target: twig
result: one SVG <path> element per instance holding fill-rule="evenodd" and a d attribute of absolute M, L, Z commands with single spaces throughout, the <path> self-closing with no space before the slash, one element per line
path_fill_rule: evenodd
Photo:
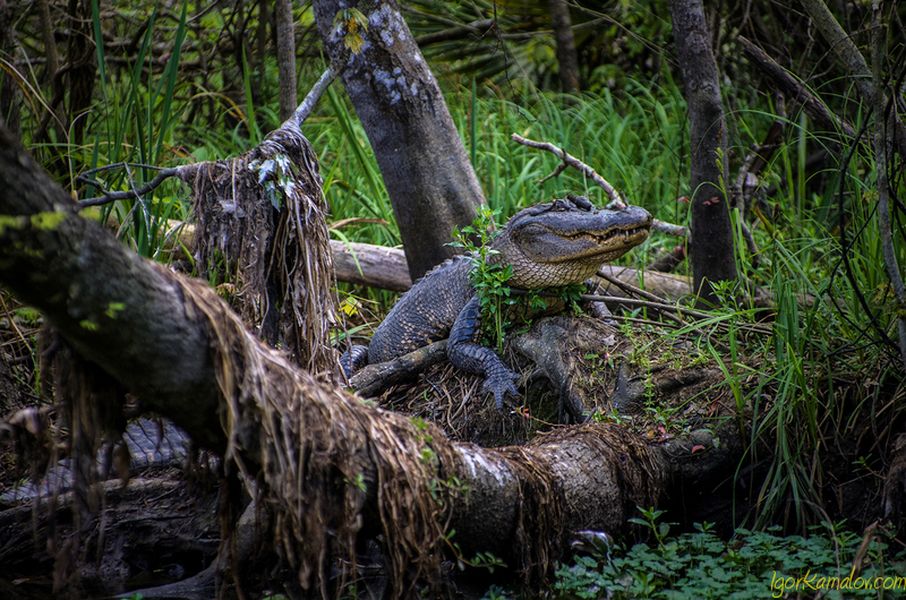
<path fill-rule="evenodd" d="M 611 284 L 616 286 L 628 294 L 635 295 L 656 303 L 666 305 L 666 301 L 662 298 L 610 275 L 601 269 L 597 274 L 597 276 L 607 281 Z M 672 320 L 681 325 L 686 324 L 680 316 L 669 312 L 659 311 L 663 316 L 668 317 Z"/>
<path fill-rule="evenodd" d="M 638 296 L 655 302 L 666 303 L 665 299 L 640 288 L 613 276 L 603 270 L 599 270 L 596 275 L 601 278 L 618 287 L 627 293 L 634 294 Z"/>
<path fill-rule="evenodd" d="M 511 137 L 512 140 L 526 146 L 547 151 L 562 159 L 563 163 L 577 169 L 603 189 L 604 189 L 611 201 L 607 208 L 623 208 L 627 205 L 616 189 L 592 168 L 577 158 L 569 154 L 564 150 L 548 142 L 541 142 L 528 139 L 514 133 Z"/>
<path fill-rule="evenodd" d="M 564 172 L 569 165 L 565 162 L 560 162 L 557 166 L 551 173 L 542 178 L 537 181 L 537 184 L 540 185 L 544 183 L 549 180 L 557 177 Z"/>
<path fill-rule="evenodd" d="M 105 191 L 102 196 L 85 199 L 78 202 L 78 206 L 82 208 L 106 204 L 118 200 L 137 199 L 158 187 L 162 182 L 171 177 L 178 176 L 187 167 L 195 167 L 195 165 L 185 165 L 167 168 L 149 167 L 158 169 L 158 173 L 151 181 L 140 187 L 124 191 Z M 130 163 L 119 163 L 112 165 L 107 165 L 85 173 L 96 172 L 116 168 L 122 168 L 129 169 Z M 80 175 L 79 180 L 101 187 L 97 181 L 85 178 L 85 175 Z"/>
<path fill-rule="evenodd" d="M 713 319 L 715 315 L 700 311 L 666 303 L 625 297 L 590 294 L 584 294 L 579 297 L 587 301 L 594 301 L 609 302 L 652 309 L 662 313 L 669 313 L 686 315 L 700 320 Z M 770 328 L 751 324 L 739 324 L 738 328 L 756 333 L 768 335 L 772 332 Z M 715 322 L 717 326 L 726 325 L 719 322 Z"/>
<path fill-rule="evenodd" d="M 803 7 L 808 14 L 812 22 L 824 38 L 838 62 L 842 64 L 853 81 L 860 94 L 871 107 L 886 106 L 888 100 L 880 82 L 875 80 L 866 60 L 851 38 L 838 22 L 823 0 L 799 0 Z M 894 138 L 902 158 L 906 161 L 906 126 L 894 112 L 891 118 L 894 131 Z"/>
<path fill-rule="evenodd" d="M 788 71 L 770 57 L 765 51 L 743 36 L 738 37 L 746 54 L 769 78 L 774 84 L 792 98 L 801 103 L 807 114 L 814 119 L 828 127 L 842 132 L 849 138 L 855 137 L 856 133 L 855 128 L 844 119 L 832 113 L 820 98 L 814 94 L 794 75 Z"/>
<path fill-rule="evenodd" d="M 514 133 L 511 137 L 514 142 L 533 148 L 548 151 L 562 160 L 562 164 L 551 174 L 541 180 L 542 182 L 560 174 L 564 169 L 563 165 L 567 165 L 576 169 L 604 190 L 611 201 L 607 204 L 607 209 L 620 209 L 625 208 L 627 204 L 617 190 L 606 180 L 591 167 L 579 159 L 571 155 L 564 150 L 548 142 L 541 142 L 528 139 Z M 669 223 L 655 219 L 652 223 L 652 229 L 664 233 L 681 237 L 688 237 L 688 231 L 686 227 Z"/>

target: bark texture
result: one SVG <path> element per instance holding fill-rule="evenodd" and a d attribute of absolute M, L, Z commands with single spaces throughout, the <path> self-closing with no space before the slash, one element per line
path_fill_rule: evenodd
<path fill-rule="evenodd" d="M 275 13 L 276 19 L 277 49 L 277 56 L 280 80 L 279 111 L 281 121 L 288 119 L 293 113 L 297 105 L 296 96 L 297 83 L 296 72 L 295 39 L 292 6 L 291 0 L 277 0 Z"/>
<path fill-rule="evenodd" d="M 313 3 L 319 31 L 332 64 L 341 71 L 344 85 L 367 134 L 383 176 L 400 230 L 411 276 L 415 279 L 455 253 L 450 246 L 452 227 L 468 225 L 474 220 L 476 207 L 484 201 L 481 189 L 436 81 L 393 0 L 377 3 L 317 0 Z"/>
<path fill-rule="evenodd" d="M 556 43 L 556 48 L 561 86 L 563 92 L 574 93 L 580 91 L 580 82 L 578 61 L 568 3 L 564 0 L 548 0 L 548 4 Z"/>
<path fill-rule="evenodd" d="M 78 217 L 72 199 L 45 174 L 4 127 L 0 132 L 0 281 L 23 301 L 40 308 L 76 348 L 129 388 L 140 391 L 155 410 L 178 415 L 173 419 L 201 443 L 223 449 L 225 440 L 221 429 L 209 421 L 217 412 L 217 395 L 211 384 L 214 373 L 208 339 L 198 317 L 183 305 L 179 288 L 166 271 L 128 251 L 96 223 Z M 190 399 L 198 411 L 183 411 L 183 403 Z"/>
<path fill-rule="evenodd" d="M 690 253 L 694 279 L 694 288 L 704 300 L 712 301 L 716 299 L 710 284 L 717 281 L 737 279 L 727 198 L 719 186 L 728 184 L 727 135 L 716 62 L 712 49 L 708 26 L 701 0 L 671 0 L 673 31 L 687 101 L 690 126 L 692 207 Z"/>

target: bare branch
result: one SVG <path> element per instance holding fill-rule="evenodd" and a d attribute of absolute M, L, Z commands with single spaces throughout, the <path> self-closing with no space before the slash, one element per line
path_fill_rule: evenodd
<path fill-rule="evenodd" d="M 532 148 L 544 150 L 553 154 L 559 158 L 566 164 L 578 170 L 604 190 L 611 200 L 611 205 L 615 208 L 622 208 L 627 205 L 617 190 L 606 180 L 601 176 L 592 168 L 577 158 L 569 154 L 564 150 L 548 142 L 541 142 L 528 139 L 514 133 L 511 137 L 512 140 L 518 143 Z"/>
<path fill-rule="evenodd" d="M 823 0 L 800 0 L 803 7 L 837 59 L 844 67 L 854 82 L 860 94 L 871 107 L 886 106 L 888 101 L 880 78 L 875 80 L 866 60 L 848 34 L 844 31 Z M 906 126 L 894 113 L 892 117 L 893 135 L 901 156 L 906 160 Z"/>
<path fill-rule="evenodd" d="M 321 97 L 338 74 L 338 71 L 329 66 L 322 74 L 298 107 L 297 108 L 289 121 L 299 127 L 310 114 Z"/>
<path fill-rule="evenodd" d="M 620 296 L 615 296 L 591 294 L 582 294 L 581 299 L 586 301 L 614 303 L 630 306 L 648 308 L 656 311 L 661 314 L 678 316 L 683 315 L 702 320 L 707 320 L 717 327 L 727 327 L 726 322 L 715 319 L 715 314 L 688 308 L 673 304 L 636 298 L 631 298 Z M 771 328 L 755 324 L 734 324 L 737 329 L 768 335 L 772 333 Z"/>
<path fill-rule="evenodd" d="M 564 150 L 548 142 L 543 142 L 527 139 L 515 133 L 511 135 L 511 139 L 520 144 L 552 153 L 563 161 L 554 172 L 542 179 L 539 184 L 562 173 L 566 165 L 576 169 L 603 189 L 611 200 L 606 208 L 613 209 L 620 209 L 625 208 L 627 204 L 615 187 L 606 180 L 591 167 L 579 159 L 571 155 Z M 682 237 L 688 237 L 688 231 L 686 227 L 669 223 L 655 219 L 652 224 L 652 229 L 667 234 Z"/>
<path fill-rule="evenodd" d="M 144 165 L 139 165 L 143 168 L 157 169 L 158 173 L 153 179 L 144 185 L 137 188 L 133 186 L 131 190 L 119 191 L 107 191 L 101 196 L 80 200 L 78 204 L 79 208 L 101 205 L 120 200 L 136 199 L 152 191 L 162 184 L 166 179 L 183 174 L 187 167 L 195 168 L 195 165 L 186 165 L 167 168 L 151 167 Z M 100 187 L 100 183 L 87 176 L 91 173 L 118 168 L 130 169 L 130 163 L 118 163 L 94 169 L 79 176 L 79 180 Z"/>
<path fill-rule="evenodd" d="M 807 114 L 814 120 L 823 124 L 827 127 L 842 132 L 848 137 L 855 137 L 855 128 L 844 119 L 832 113 L 820 98 L 811 92 L 802 81 L 781 66 L 762 49 L 743 36 L 738 37 L 747 56 L 767 75 L 771 82 L 792 98 L 801 103 Z"/>

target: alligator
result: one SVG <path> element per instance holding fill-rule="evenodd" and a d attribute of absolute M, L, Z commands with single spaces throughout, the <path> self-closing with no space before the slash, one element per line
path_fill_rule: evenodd
<path fill-rule="evenodd" d="M 514 288 L 533 291 L 582 283 L 595 274 L 603 263 L 616 259 L 647 238 L 652 216 L 642 208 L 631 206 L 621 210 L 596 209 L 586 197 L 571 196 L 526 208 L 514 215 L 491 244 L 493 251 L 487 260 L 512 266 L 512 275 L 507 284 Z M 347 376 L 364 365 L 388 361 L 447 337 L 447 357 L 454 367 L 486 377 L 482 389 L 493 395 L 498 410 L 502 409 L 505 396 L 519 396 L 515 384 L 518 378 L 494 351 L 477 343 L 480 326 L 480 302 L 468 276 L 474 259 L 469 256 L 459 256 L 448 260 L 430 271 L 399 299 L 375 332 L 368 346 L 353 345 L 340 359 Z"/>

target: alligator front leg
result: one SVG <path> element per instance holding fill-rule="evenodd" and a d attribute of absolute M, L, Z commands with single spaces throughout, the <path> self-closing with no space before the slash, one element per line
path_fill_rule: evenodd
<path fill-rule="evenodd" d="M 486 378 L 483 386 L 483 390 L 494 395 L 497 410 L 502 410 L 505 395 L 518 396 L 518 391 L 515 385 L 518 375 L 504 365 L 499 356 L 490 349 L 475 343 L 480 327 L 480 306 L 478 297 L 474 296 L 464 307 L 456 318 L 449 335 L 447 354 L 450 361 L 454 366 L 469 372 L 484 375 Z"/>
<path fill-rule="evenodd" d="M 368 363 L 368 347 L 361 345 L 352 345 L 348 350 L 341 355 L 340 360 L 340 364 L 347 378 L 352 376 L 356 372 Z"/>

